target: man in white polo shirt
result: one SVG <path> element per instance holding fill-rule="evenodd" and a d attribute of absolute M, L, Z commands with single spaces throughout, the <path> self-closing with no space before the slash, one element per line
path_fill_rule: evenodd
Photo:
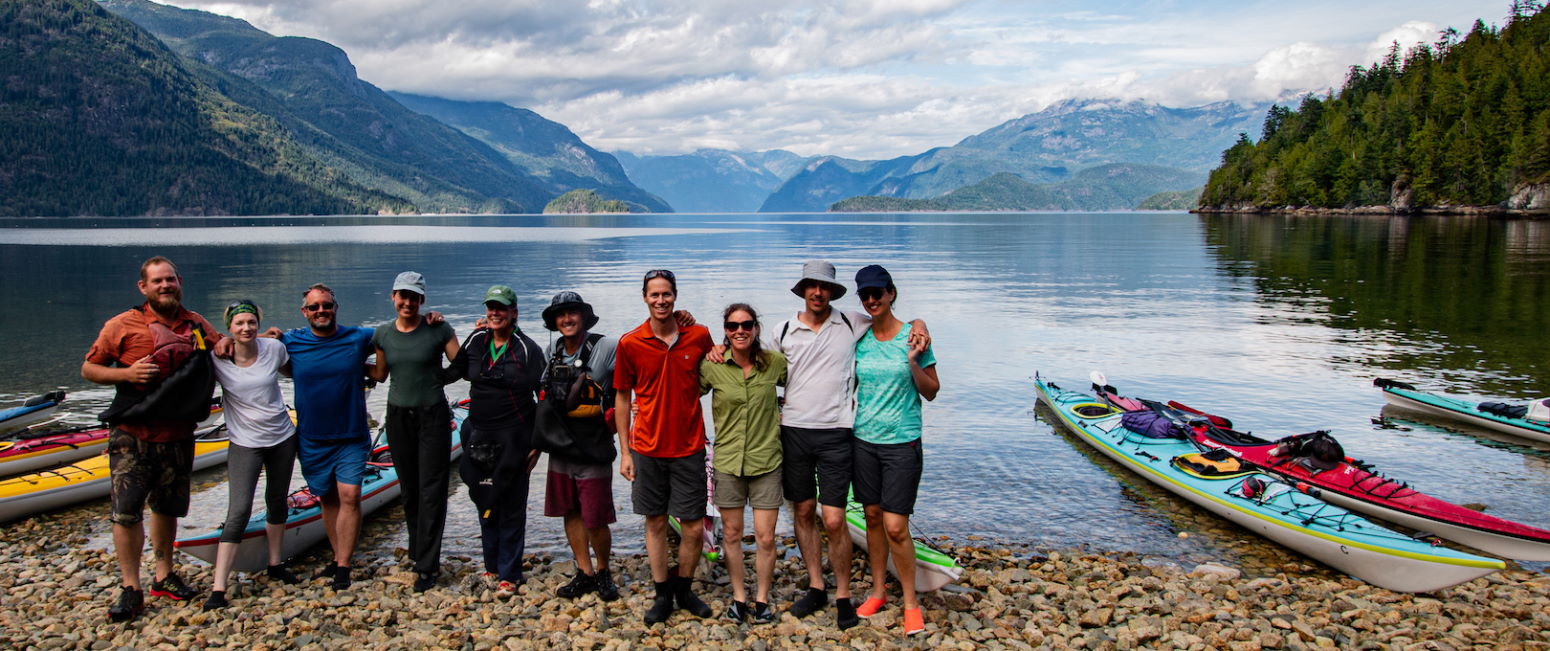
<path fill-rule="evenodd" d="M 805 310 L 765 331 L 772 339 L 764 345 L 785 355 L 789 361 L 781 428 L 783 488 L 786 500 L 790 500 L 797 541 L 810 578 L 809 590 L 790 607 L 792 615 L 803 618 L 828 604 L 815 518 L 817 504 L 822 504 L 822 519 L 829 538 L 829 559 L 836 576 L 836 625 L 844 630 L 860 622 L 849 599 L 852 544 L 846 528 L 845 511 L 851 475 L 855 399 L 854 388 L 855 344 L 870 326 L 871 318 L 863 312 L 838 312 L 829 304 L 845 295 L 847 289 L 835 280 L 835 267 L 827 261 L 809 260 L 803 265 L 803 277 L 791 290 L 805 301 Z M 911 325 L 930 343 L 923 322 L 915 321 Z"/>

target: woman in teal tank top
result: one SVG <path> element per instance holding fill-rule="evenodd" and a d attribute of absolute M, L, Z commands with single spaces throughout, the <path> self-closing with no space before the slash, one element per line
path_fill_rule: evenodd
<path fill-rule="evenodd" d="M 940 388 L 933 352 L 923 342 L 910 343 L 911 325 L 897 318 L 892 311 L 898 292 L 889 273 L 881 266 L 871 265 L 856 272 L 857 294 L 873 322 L 856 346 L 857 408 L 853 446 L 853 495 L 864 508 L 872 586 L 869 596 L 856 611 L 862 618 L 876 615 L 885 605 L 888 560 L 891 555 L 901 586 L 903 609 L 902 626 L 904 634 L 913 635 L 924 631 L 924 621 L 914 589 L 914 542 L 910 535 L 909 518 L 912 514 L 922 472 L 921 399 L 934 400 Z"/>

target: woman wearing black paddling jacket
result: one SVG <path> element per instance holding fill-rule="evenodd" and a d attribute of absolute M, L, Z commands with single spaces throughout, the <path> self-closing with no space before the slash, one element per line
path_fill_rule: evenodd
<path fill-rule="evenodd" d="M 907 636 L 924 632 L 924 620 L 914 591 L 915 555 L 909 527 L 922 472 L 922 434 L 921 399 L 934 400 L 940 388 L 934 355 L 926 342 L 910 340 L 912 326 L 895 317 L 892 309 L 899 293 L 888 270 L 873 264 L 856 273 L 857 294 L 873 322 L 856 346 L 857 408 L 853 447 L 853 488 L 855 500 L 863 505 L 867 526 L 867 545 L 873 585 L 867 600 L 856 610 L 861 617 L 873 617 L 885 606 L 888 559 L 891 555 L 901 586 L 903 606 L 902 630 Z"/>
<path fill-rule="evenodd" d="M 529 474 L 539 455 L 531 446 L 536 400 L 545 360 L 539 346 L 516 327 L 518 313 L 516 295 L 510 287 L 499 285 L 490 287 L 485 296 L 485 324 L 466 339 L 442 379 L 448 383 L 462 378 L 469 381 L 469 413 L 461 433 L 464 446 L 459 470 L 479 514 L 486 582 L 494 583 L 497 598 L 510 598 L 523 582 L 522 557 L 524 549 Z"/>

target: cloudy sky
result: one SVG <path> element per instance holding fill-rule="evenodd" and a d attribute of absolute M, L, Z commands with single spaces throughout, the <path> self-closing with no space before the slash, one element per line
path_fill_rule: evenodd
<path fill-rule="evenodd" d="M 1349 65 L 1374 62 L 1396 40 L 1406 45 L 1436 40 L 1438 30 L 1452 25 L 1465 33 L 1476 18 L 1500 24 L 1509 2 L 1441 0 L 1226 0 L 1127 2 L 1060 0 L 799 0 L 587 0 L 170 0 L 171 4 L 239 17 L 272 34 L 317 37 L 344 48 L 364 79 L 386 89 L 464 99 L 495 100 L 525 107 L 565 124 L 595 148 L 667 155 L 708 147 L 881 158 L 920 153 L 1068 98 L 1148 99 L 1172 106 L 1192 106 L 1221 100 L 1264 101 L 1294 91 L 1337 86 Z"/>

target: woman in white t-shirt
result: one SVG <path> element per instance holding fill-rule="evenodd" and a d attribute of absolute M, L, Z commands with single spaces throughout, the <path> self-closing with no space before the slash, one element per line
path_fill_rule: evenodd
<path fill-rule="evenodd" d="M 282 565 L 281 546 L 288 509 L 287 500 L 296 451 L 295 429 L 278 384 L 279 374 L 289 374 L 289 358 L 283 343 L 274 338 L 259 338 L 260 310 L 251 300 L 241 300 L 227 307 L 224 317 L 234 345 L 232 359 L 214 358 L 215 375 L 222 386 L 222 405 L 230 442 L 228 460 L 229 506 L 217 553 L 213 591 L 203 607 L 208 611 L 228 606 L 225 596 L 227 581 L 251 514 L 253 497 L 261 469 L 266 476 L 264 498 L 267 511 L 268 577 L 291 585 L 300 581 Z"/>

